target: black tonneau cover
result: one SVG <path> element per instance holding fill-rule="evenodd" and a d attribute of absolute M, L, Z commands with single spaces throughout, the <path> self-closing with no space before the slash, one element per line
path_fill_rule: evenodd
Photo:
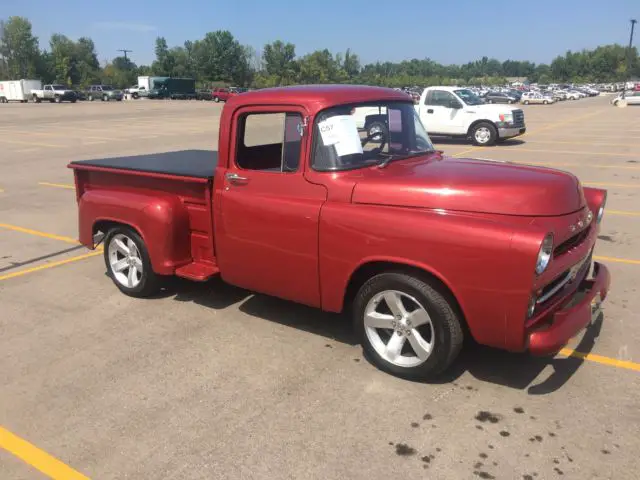
<path fill-rule="evenodd" d="M 72 161 L 70 165 L 81 165 L 156 173 L 199 178 L 213 178 L 218 159 L 218 152 L 211 150 L 185 150 L 179 151 L 133 156 L 76 161 Z"/>

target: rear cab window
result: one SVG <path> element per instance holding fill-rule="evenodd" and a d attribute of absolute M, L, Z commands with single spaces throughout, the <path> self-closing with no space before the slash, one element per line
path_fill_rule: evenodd
<path fill-rule="evenodd" d="M 239 118 L 237 145 L 235 162 L 238 168 L 246 170 L 255 170 L 269 172 L 291 173 L 297 171 L 300 163 L 301 145 L 302 138 L 301 133 L 302 118 L 299 113 L 291 112 L 279 112 L 277 113 L 251 113 L 243 115 Z"/>

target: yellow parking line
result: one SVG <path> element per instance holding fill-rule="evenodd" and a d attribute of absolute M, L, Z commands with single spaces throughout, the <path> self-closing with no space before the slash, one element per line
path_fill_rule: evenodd
<path fill-rule="evenodd" d="M 640 188 L 640 182 L 637 184 L 620 184 L 614 183 L 592 182 L 582 182 L 583 185 L 594 186 L 602 187 L 606 187 L 631 188 Z"/>
<path fill-rule="evenodd" d="M 522 148 L 518 147 L 513 151 L 535 152 L 542 153 L 561 154 L 578 155 L 582 155 L 589 156 L 587 155 L 598 156 L 608 156 L 631 157 L 640 159 L 640 152 L 635 154 L 631 153 L 600 152 L 586 151 L 555 150 L 538 149 Z"/>
<path fill-rule="evenodd" d="M 55 133 L 35 131 L 29 131 L 11 130 L 7 133 L 13 134 L 22 135 L 32 136 L 30 135 L 41 136 L 56 137 L 60 137 L 60 133 Z M 88 136 L 82 135 L 82 138 L 94 139 L 99 140 L 113 140 L 109 137 L 93 136 Z M 56 127 L 60 129 L 60 126 Z"/>
<path fill-rule="evenodd" d="M 640 372 L 640 364 L 629 361 L 625 361 L 612 358 L 589 353 L 585 354 L 585 353 L 576 351 L 568 348 L 563 348 L 560 352 L 560 354 L 568 357 L 574 357 L 593 362 L 624 369 L 627 369 Z"/>
<path fill-rule="evenodd" d="M 7 451 L 51 478 L 57 480 L 89 480 L 89 478 L 82 474 L 45 452 L 41 450 L 29 442 L 21 438 L 0 426 L 0 447 Z"/>
<path fill-rule="evenodd" d="M 624 166 L 614 165 L 592 164 L 567 163 L 563 162 L 539 162 L 517 161 L 513 161 L 513 163 L 522 164 L 534 165 L 539 166 L 547 166 L 554 167 L 558 166 L 569 167 L 579 167 L 602 168 L 611 168 L 625 170 L 639 170 L 640 166 Z"/>
<path fill-rule="evenodd" d="M 1 142 L 12 144 L 23 145 L 34 145 L 43 147 L 56 148 L 67 148 L 63 145 L 43 143 L 30 141 L 9 140 L 4 138 L 3 138 L 0 141 Z"/>
<path fill-rule="evenodd" d="M 18 232 L 42 237 L 74 244 L 77 245 L 79 244 L 78 240 L 69 237 L 52 234 L 47 233 L 18 226 L 2 223 L 0 223 L 0 228 L 2 228 Z"/>
<path fill-rule="evenodd" d="M 627 216 L 640 216 L 640 212 L 625 211 L 611 210 L 605 210 L 605 214 L 609 214 Z"/>
<path fill-rule="evenodd" d="M 466 149 L 451 156 L 456 157 L 458 157 L 467 153 L 470 152 L 477 150 L 484 147 L 473 147 L 468 149 Z"/>
<path fill-rule="evenodd" d="M 625 259 L 612 257 L 602 256 L 593 256 L 594 260 L 605 261 L 619 263 L 624 263 L 629 264 L 640 265 L 640 260 Z"/>
<path fill-rule="evenodd" d="M 0 275 L 0 281 L 1 281 L 21 276 L 43 270 L 52 268 L 81 260 L 103 254 L 103 247 L 99 247 L 96 251 L 65 259 L 55 262 L 49 263 L 23 270 L 18 271 L 4 275 Z"/>
<path fill-rule="evenodd" d="M 75 186 L 71 184 L 62 184 L 43 182 L 38 182 L 39 185 L 67 189 L 75 189 Z"/>
<path fill-rule="evenodd" d="M 574 145 L 584 146 L 586 142 L 570 141 L 557 141 L 535 140 L 527 140 L 527 143 L 557 144 L 561 144 Z M 590 145 L 595 146 L 602 146 L 625 147 L 629 147 L 640 148 L 639 144 L 608 143 L 602 142 L 596 142 L 594 143 L 590 143 Z"/>
<path fill-rule="evenodd" d="M 595 116 L 600 114 L 600 112 L 593 112 L 588 114 L 587 114 L 569 119 L 569 120 L 562 121 L 553 123 L 539 129 L 525 132 L 526 133 L 520 136 L 520 137 L 538 133 L 544 131 L 557 127 L 566 125 L 568 124 L 577 122 L 581 120 Z"/>

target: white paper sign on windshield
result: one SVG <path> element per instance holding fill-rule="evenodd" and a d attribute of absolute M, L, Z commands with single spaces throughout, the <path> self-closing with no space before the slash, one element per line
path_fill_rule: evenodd
<path fill-rule="evenodd" d="M 363 154 L 362 145 L 354 118 L 350 115 L 334 116 L 318 124 L 324 146 L 334 145 L 338 156 L 342 156 L 354 154 Z"/>

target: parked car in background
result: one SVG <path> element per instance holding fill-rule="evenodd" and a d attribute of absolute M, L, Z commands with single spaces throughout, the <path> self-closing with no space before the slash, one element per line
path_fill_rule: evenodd
<path fill-rule="evenodd" d="M 116 89 L 110 85 L 93 85 L 88 88 L 86 92 L 86 96 L 89 101 L 97 100 L 108 101 L 112 100 L 121 101 L 123 98 L 123 91 Z"/>
<path fill-rule="evenodd" d="M 640 105 L 640 88 L 639 90 L 627 91 L 624 94 L 624 100 L 622 97 L 622 92 L 613 98 L 611 99 L 610 103 L 616 106 L 618 106 L 620 102 L 624 101 L 628 105 Z"/>
<path fill-rule="evenodd" d="M 228 88 L 219 87 L 212 90 L 212 95 L 213 101 L 218 102 L 222 101 L 225 102 L 231 97 L 237 95 L 237 92 L 233 91 Z"/>
<path fill-rule="evenodd" d="M 77 96 L 74 90 L 61 84 L 47 84 L 41 89 L 35 89 L 31 90 L 32 99 L 35 103 L 39 103 L 44 100 L 45 101 L 60 103 L 66 101 L 73 103 L 77 102 Z"/>
<path fill-rule="evenodd" d="M 443 86 L 427 87 L 423 92 L 418 105 L 414 106 L 429 135 L 459 138 L 469 138 L 476 146 L 490 146 L 498 142 L 524 134 L 526 130 L 523 109 L 502 105 L 488 105 L 469 89 Z"/>
<path fill-rule="evenodd" d="M 39 80 L 32 80 L 20 79 L 22 80 L 8 81 L 0 81 L 0 103 L 16 102 L 27 103 L 32 97 L 32 91 L 42 89 L 42 82 Z"/>
<path fill-rule="evenodd" d="M 212 93 L 210 89 L 198 89 L 196 93 L 196 99 L 198 100 L 209 101 L 213 99 L 213 97 Z"/>
<path fill-rule="evenodd" d="M 517 102 L 518 98 L 514 95 L 509 93 L 493 91 L 486 94 L 484 98 L 487 103 L 499 103 L 512 104 Z"/>
<path fill-rule="evenodd" d="M 144 85 L 137 84 L 132 86 L 125 89 L 124 92 L 131 95 L 134 99 L 140 98 L 141 94 L 145 95 L 144 94 L 149 91 L 148 90 L 145 85 Z"/>
<path fill-rule="evenodd" d="M 550 104 L 556 102 L 552 97 L 541 94 L 543 93 L 533 92 L 529 92 L 522 95 L 521 102 L 526 105 L 529 104 Z"/>

